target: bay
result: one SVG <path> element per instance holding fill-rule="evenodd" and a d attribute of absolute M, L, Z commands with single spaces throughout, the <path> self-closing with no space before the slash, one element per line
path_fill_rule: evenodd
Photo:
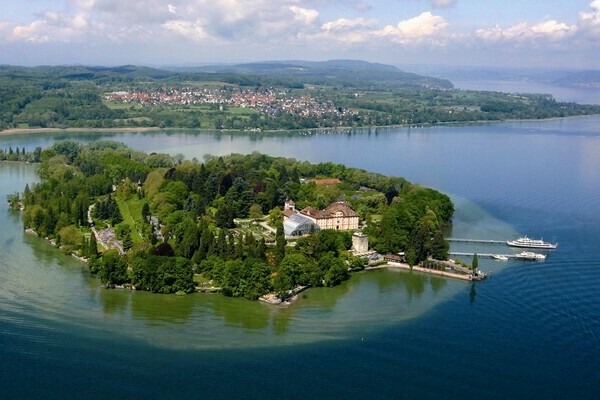
<path fill-rule="evenodd" d="M 600 116 L 549 121 L 512 122 L 458 127 L 407 128 L 275 135 L 181 132 L 105 134 L 27 134 L 0 138 L 0 146 L 35 148 L 66 138 L 85 142 L 102 139 L 118 140 L 141 150 L 184 154 L 188 158 L 256 151 L 316 162 L 334 161 L 408 179 L 450 193 L 457 207 L 452 236 L 503 240 L 524 234 L 560 243 L 544 263 L 500 262 L 481 259 L 480 268 L 493 273 L 491 279 L 474 285 L 401 272 L 377 271 L 359 274 L 335 289 L 312 289 L 287 309 L 219 296 L 160 296 L 143 293 L 102 289 L 81 263 L 56 251 L 42 240 L 23 233 L 18 214 L 9 212 L 4 201 L 0 202 L 0 342 L 0 394 L 4 398 L 93 398 L 192 397 L 223 398 L 289 397 L 422 399 L 453 398 L 595 398 L 600 378 L 600 324 L 597 251 L 600 227 Z M 37 180 L 32 165 L 0 163 L 0 197 L 22 189 L 25 183 Z M 486 252 L 498 250 L 494 246 L 452 246 L 458 250 Z"/>
<path fill-rule="evenodd" d="M 461 79 L 451 80 L 457 89 L 482 91 L 491 91 L 509 93 L 523 93 L 552 94 L 557 101 L 568 102 L 573 102 L 581 104 L 600 104 L 600 90 L 598 89 L 573 87 L 556 85 L 549 82 L 538 82 L 533 80 L 523 79 L 504 80 L 500 79 L 466 79 Z"/>

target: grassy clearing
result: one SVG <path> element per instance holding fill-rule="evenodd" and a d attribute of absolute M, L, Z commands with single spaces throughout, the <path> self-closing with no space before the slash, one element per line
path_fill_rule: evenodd
<path fill-rule="evenodd" d="M 107 107 L 112 110 L 117 109 L 122 109 L 126 110 L 130 108 L 131 108 L 131 104 L 127 103 L 119 103 L 108 101 L 103 101 L 103 104 Z"/>
<path fill-rule="evenodd" d="M 227 109 L 227 113 L 228 112 L 234 115 L 238 115 L 240 116 L 247 115 L 260 114 L 259 112 L 255 110 L 250 108 L 238 107 L 231 107 Z"/>
<path fill-rule="evenodd" d="M 134 244 L 144 243 L 144 239 L 142 235 L 144 223 L 141 212 L 143 205 L 146 201 L 145 199 L 138 199 L 135 195 L 133 197 L 127 200 L 117 199 L 117 203 L 123 217 L 123 222 L 129 225 L 132 230 L 131 237 Z"/>

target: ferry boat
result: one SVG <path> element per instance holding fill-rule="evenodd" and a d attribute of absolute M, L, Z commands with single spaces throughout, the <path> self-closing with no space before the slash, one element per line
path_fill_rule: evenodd
<path fill-rule="evenodd" d="M 545 260 L 546 256 L 547 255 L 537 253 L 524 251 L 515 255 L 517 259 L 528 260 L 537 261 L 541 261 Z"/>
<path fill-rule="evenodd" d="M 508 246 L 517 247 L 528 248 L 551 249 L 556 249 L 558 245 L 557 243 L 551 243 L 545 242 L 540 239 L 532 239 L 525 236 L 519 238 L 515 240 L 509 241 L 506 242 Z"/>

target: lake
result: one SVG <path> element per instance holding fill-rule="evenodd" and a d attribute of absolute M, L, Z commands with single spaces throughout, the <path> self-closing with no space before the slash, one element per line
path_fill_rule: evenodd
<path fill-rule="evenodd" d="M 540 82 L 524 79 L 505 80 L 497 79 L 466 79 L 451 79 L 456 89 L 486 91 L 492 91 L 510 93 L 525 93 L 552 94 L 557 101 L 568 102 L 573 102 L 581 104 L 600 104 L 600 90 L 596 89 L 586 89 L 568 86 L 561 86 L 545 82 Z"/>
<path fill-rule="evenodd" d="M 85 142 L 101 139 L 117 140 L 144 151 L 167 152 L 201 160 L 204 155 L 259 152 L 317 162 L 331 161 L 405 178 L 440 190 L 453 197 L 456 207 L 452 237 L 507 240 L 524 234 L 560 244 L 543 262 L 480 260 L 480 269 L 491 273 L 491 279 L 474 284 L 391 270 L 359 273 L 335 289 L 309 289 L 298 302 L 284 308 L 215 295 L 166 296 L 120 290 L 104 290 L 81 262 L 61 254 L 42 240 L 23 233 L 19 214 L 8 211 L 6 201 L 0 201 L 0 369 L 0 397 L 5 398 L 182 398 L 264 398 L 499 399 L 596 398 L 600 377 L 600 306 L 598 244 L 600 236 L 600 116 L 556 120 L 449 127 L 411 128 L 273 135 L 183 132 L 108 134 L 35 134 L 0 137 L 2 148 L 46 146 L 65 138 Z M 5 162 L 0 165 L 0 199 L 37 180 L 34 166 Z M 452 245 L 452 250 L 482 252 L 512 251 L 498 245 Z"/>

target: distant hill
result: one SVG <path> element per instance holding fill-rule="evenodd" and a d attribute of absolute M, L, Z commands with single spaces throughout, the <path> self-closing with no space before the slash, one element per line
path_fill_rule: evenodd
<path fill-rule="evenodd" d="M 145 79 L 160 80 L 172 77 L 177 75 L 175 72 L 142 66 L 127 65 L 114 67 L 92 66 L 48 66 L 26 67 L 1 65 L 0 68 L 0 77 L 28 78 L 43 77 L 50 77 L 59 79 L 74 80 L 92 80 L 110 77 L 115 77 L 131 79 Z"/>
<path fill-rule="evenodd" d="M 563 77 L 554 81 L 555 84 L 563 86 L 568 86 L 581 88 L 600 89 L 600 70 L 589 70 L 570 74 Z"/>
<path fill-rule="evenodd" d="M 449 80 L 420 75 L 403 71 L 394 66 L 355 60 L 334 60 L 317 62 L 294 60 L 250 63 L 230 65 L 217 65 L 194 67 L 155 68 L 142 66 L 126 65 L 113 67 L 95 66 L 41 66 L 30 68 L 15 66 L 0 66 L 0 77 L 21 78 L 32 78 L 49 77 L 68 80 L 121 81 L 217 81 L 249 86 L 279 86 L 293 88 L 301 88 L 307 85 L 316 85 L 343 88 L 386 90 L 407 87 L 452 89 L 453 85 Z"/>
<path fill-rule="evenodd" d="M 288 79 L 295 79 L 299 84 L 325 85 L 351 87 L 361 87 L 369 86 L 380 89 L 387 87 L 396 88 L 405 86 L 449 89 L 454 87 L 449 80 L 430 77 L 402 71 L 395 66 L 356 60 L 333 60 L 317 62 L 294 60 L 292 61 L 278 61 L 249 63 L 229 65 L 216 65 L 197 67 L 173 68 L 174 71 L 192 73 L 196 72 L 220 74 L 234 74 L 264 76 L 281 77 Z"/>
<path fill-rule="evenodd" d="M 413 65 L 407 68 L 409 68 L 419 74 L 446 79 L 453 81 L 496 81 L 519 82 L 532 82 L 550 84 L 559 79 L 577 71 L 575 70 L 527 67 L 522 68 L 512 67 L 467 66 L 422 65 Z"/>

